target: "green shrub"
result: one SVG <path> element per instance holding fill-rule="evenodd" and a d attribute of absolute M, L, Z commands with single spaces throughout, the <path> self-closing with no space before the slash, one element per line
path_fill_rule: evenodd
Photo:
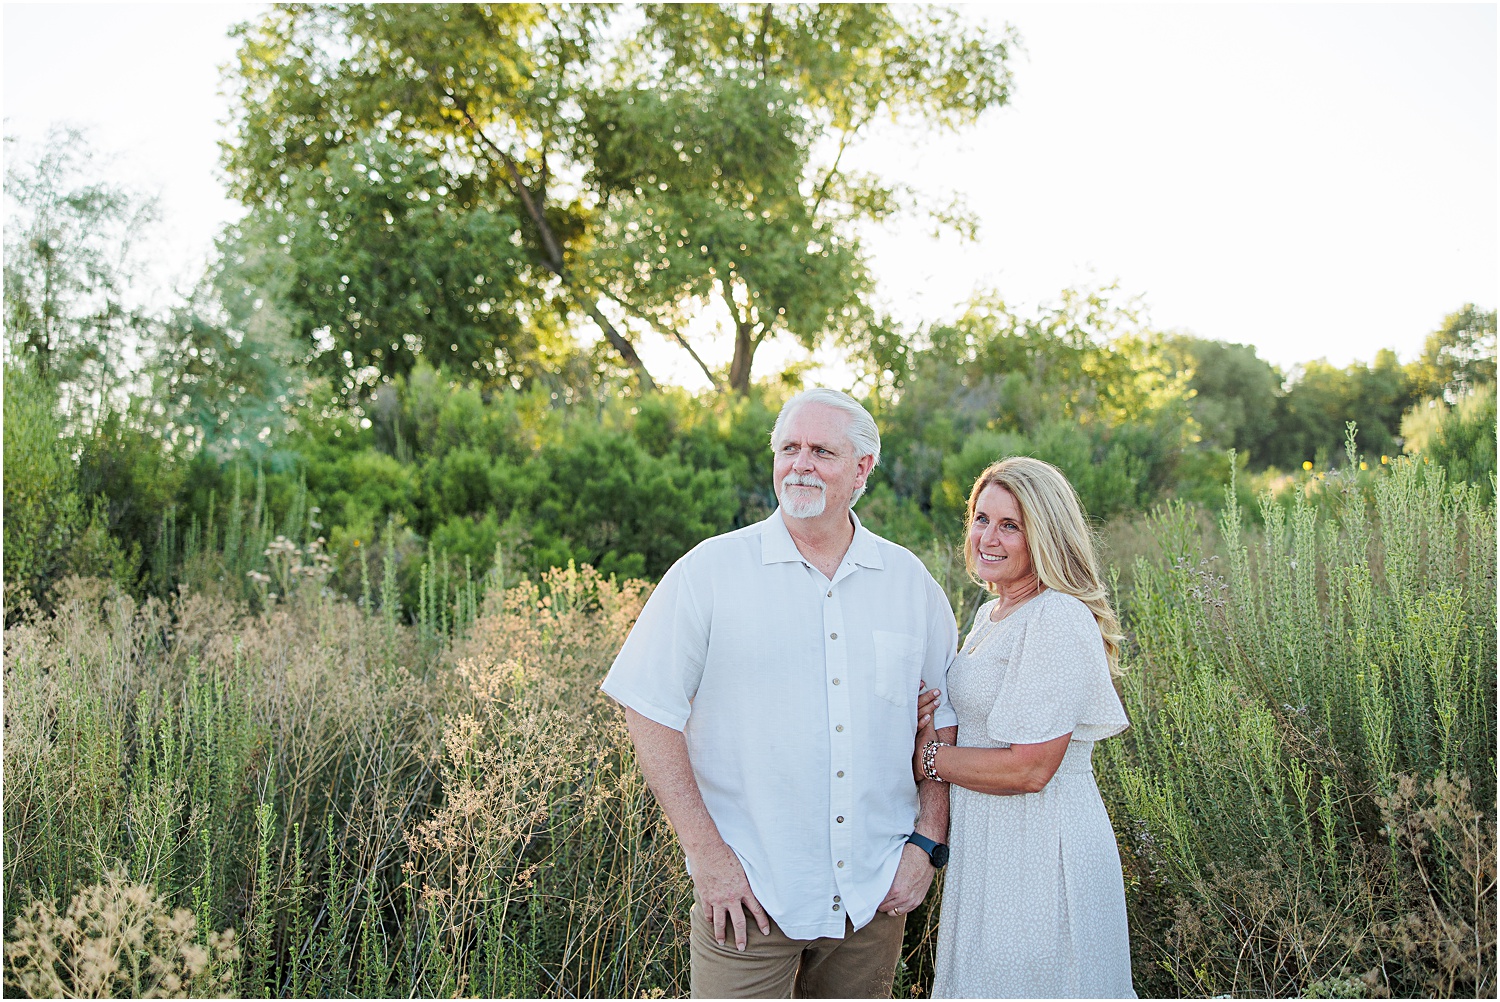
<path fill-rule="evenodd" d="M 1122 688 L 1133 726 L 1122 740 L 1104 744 L 1103 785 L 1126 851 L 1137 986 L 1143 994 L 1280 996 L 1325 994 L 1482 995 L 1495 991 L 1495 702 L 1495 510 L 1472 484 L 1447 485 L 1440 469 L 1401 459 L 1388 474 L 1361 473 L 1351 448 L 1349 465 L 1321 480 L 1335 515 L 1297 491 L 1290 510 L 1263 496 L 1264 534 L 1252 548 L 1231 488 L 1220 525 L 1221 550 L 1213 555 L 1186 508 L 1168 507 L 1151 521 L 1165 557 L 1138 561 L 1122 605 L 1133 646 Z"/>
<path fill-rule="evenodd" d="M 84 526 L 83 505 L 77 490 L 77 471 L 63 438 L 55 394 L 45 382 L 28 370 L 6 365 L 4 371 L 4 576 L 8 594 L 14 591 L 41 603 L 69 566 L 69 555 L 76 535 Z"/>
<path fill-rule="evenodd" d="M 628 435 L 583 426 L 562 442 L 546 445 L 523 470 L 516 487 L 519 496 L 507 500 L 525 516 L 533 538 L 532 566 L 537 569 L 587 563 L 610 575 L 659 577 L 680 555 L 705 538 L 731 528 L 738 505 L 728 474 L 720 471 L 691 469 L 670 456 L 657 460 Z"/>
<path fill-rule="evenodd" d="M 1054 464 L 1067 476 L 1077 492 L 1086 515 L 1101 521 L 1120 511 L 1135 509 L 1142 494 L 1148 465 L 1121 444 L 1108 437 L 1095 437 L 1074 423 L 1054 422 L 1043 425 L 1031 436 L 1015 432 L 978 431 L 968 437 L 958 452 L 942 459 L 943 480 L 935 487 L 932 500 L 934 514 L 943 520 L 942 525 L 949 532 L 961 531 L 968 495 L 979 474 L 992 462 L 1014 455 L 1031 456 Z"/>
<path fill-rule="evenodd" d="M 1443 466 L 1451 480 L 1473 483 L 1489 495 L 1493 494 L 1496 472 L 1496 389 L 1494 383 L 1481 387 L 1463 396 L 1452 410 L 1443 417 L 1432 442 L 1425 454 L 1432 462 Z"/>
<path fill-rule="evenodd" d="M 102 517 L 102 527 L 122 542 L 121 550 L 127 555 L 134 546 L 137 556 L 155 546 L 163 514 L 176 505 L 184 482 L 185 464 L 179 462 L 152 430 L 152 416 L 137 412 L 110 411 L 86 433 L 74 437 L 69 444 L 77 453 L 79 492 L 87 509 Z M 138 569 L 138 560 L 127 568 L 132 582 Z"/>

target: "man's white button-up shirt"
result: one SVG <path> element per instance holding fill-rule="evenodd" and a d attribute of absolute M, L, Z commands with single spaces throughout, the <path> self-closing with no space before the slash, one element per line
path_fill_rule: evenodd
<path fill-rule="evenodd" d="M 614 699 L 659 723 L 684 732 L 692 768 L 708 812 L 744 867 L 751 889 L 785 934 L 796 939 L 843 936 L 846 915 L 857 929 L 868 923 L 893 882 L 905 839 L 919 811 L 911 764 L 919 683 L 944 690 L 935 726 L 957 725 L 946 696 L 946 673 L 956 648 L 956 621 L 944 594 L 916 556 L 862 528 L 856 517 L 852 543 L 831 581 L 803 559 L 778 511 L 763 522 L 703 542 L 671 567 L 649 599 L 601 688 Z"/>

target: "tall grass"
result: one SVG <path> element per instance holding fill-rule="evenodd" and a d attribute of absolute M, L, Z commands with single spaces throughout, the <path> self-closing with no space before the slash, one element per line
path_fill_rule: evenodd
<path fill-rule="evenodd" d="M 1219 554 L 1209 553 L 1189 511 L 1169 506 L 1152 521 L 1166 559 L 1137 562 L 1123 605 L 1134 644 L 1122 692 L 1134 725 L 1123 740 L 1105 743 L 1101 771 L 1128 865 L 1137 984 L 1146 993 L 1199 995 L 1493 995 L 1495 988 L 1495 514 L 1474 485 L 1447 485 L 1440 468 L 1399 460 L 1389 475 L 1361 474 L 1352 450 L 1346 471 L 1313 479 L 1289 509 L 1263 497 L 1264 534 L 1251 545 L 1232 491 L 1219 526 Z"/>
<path fill-rule="evenodd" d="M 261 514 L 195 533 L 185 592 L 138 602 L 101 581 L 69 580 L 48 616 L 31 609 L 5 635 L 5 976 L 11 989 L 44 994 L 228 994 L 254 996 L 685 996 L 689 884 L 674 835 L 639 776 L 620 714 L 596 688 L 645 598 L 646 588 L 570 567 L 507 587 L 500 575 L 451 587 L 435 560 L 418 578 L 419 607 L 403 612 L 392 560 L 363 561 L 357 600 L 330 590 L 319 545 Z M 1264 499 L 1263 526 L 1249 532 L 1233 495 L 1217 528 L 1184 506 L 1164 508 L 1114 551 L 1137 553 L 1119 600 L 1132 638 L 1122 692 L 1135 727 L 1101 747 L 1096 766 L 1125 856 L 1138 990 L 1147 995 L 1463 995 L 1495 992 L 1495 519 L 1493 501 L 1404 460 L 1393 471 L 1310 478 L 1288 506 Z M 920 996 L 931 982 L 938 894 L 910 919 L 897 993 Z M 965 617 L 972 597 L 952 560 L 940 569 Z M 208 569 L 229 566 L 252 585 L 221 585 Z M 402 546 L 391 527 L 379 547 L 388 555 Z"/>
<path fill-rule="evenodd" d="M 150 951 L 101 917 L 140 897 L 182 929 L 177 909 L 190 916 L 190 948 L 233 958 L 231 980 L 180 975 L 152 989 L 250 995 L 627 995 L 684 992 L 686 882 L 674 841 L 637 772 L 622 723 L 596 685 L 644 599 L 640 582 L 616 586 L 586 569 L 561 571 L 489 596 L 459 640 L 436 614 L 410 626 L 328 594 L 314 575 L 294 583 L 254 615 L 243 605 L 201 594 L 139 604 L 97 582 L 71 580 L 51 617 L 34 616 L 6 634 L 5 794 L 7 977 L 14 987 L 135 993 L 142 983 L 80 975 L 83 955 Z M 40 912 L 72 897 L 93 937 L 74 943 Z"/>

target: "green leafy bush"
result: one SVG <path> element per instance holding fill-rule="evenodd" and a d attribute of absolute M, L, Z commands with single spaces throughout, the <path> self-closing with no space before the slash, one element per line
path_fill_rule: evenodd
<path fill-rule="evenodd" d="M 1495 991 L 1495 618 L 1495 511 L 1474 484 L 1448 485 L 1441 469 L 1401 459 L 1389 474 L 1360 474 L 1350 433 L 1350 464 L 1320 481 L 1335 513 L 1298 492 L 1290 509 L 1263 497 L 1264 532 L 1252 546 L 1232 489 L 1220 525 L 1223 549 L 1213 555 L 1184 507 L 1165 508 L 1152 521 L 1166 556 L 1138 560 L 1122 605 L 1133 644 L 1122 691 L 1134 727 L 1120 740 L 1105 743 L 1101 780 L 1125 849 L 1137 986 L 1146 995 L 1484 995 Z"/>
<path fill-rule="evenodd" d="M 1101 520 L 1137 506 L 1147 465 L 1123 445 L 1100 436 L 1096 438 L 1075 424 L 1056 422 L 1043 425 L 1034 434 L 982 431 L 970 435 L 958 452 L 942 460 L 943 479 L 934 490 L 933 510 L 945 519 L 950 532 L 961 530 L 968 494 L 979 474 L 990 464 L 1011 455 L 1028 455 L 1054 464 L 1067 476 L 1077 492 L 1087 516 Z"/>
<path fill-rule="evenodd" d="M 546 445 L 524 469 L 515 504 L 527 514 L 533 537 L 533 567 L 565 566 L 569 561 L 597 566 L 602 573 L 659 577 L 678 557 L 704 538 L 730 528 L 738 506 L 728 475 L 720 471 L 691 469 L 672 457 L 654 458 L 628 435 L 580 427 L 564 442 Z"/>
<path fill-rule="evenodd" d="M 1472 483 L 1493 495 L 1496 472 L 1496 389 L 1494 383 L 1479 388 L 1461 398 L 1457 404 L 1441 421 L 1426 455 L 1431 461 L 1444 467 L 1450 479 Z"/>
<path fill-rule="evenodd" d="M 49 386 L 29 370 L 7 365 L 4 370 L 4 575 L 8 593 L 13 590 L 39 602 L 69 568 L 69 554 L 75 538 L 84 523 L 82 502 L 77 491 L 77 471 L 62 435 L 61 422 L 56 413 L 56 397 Z"/>

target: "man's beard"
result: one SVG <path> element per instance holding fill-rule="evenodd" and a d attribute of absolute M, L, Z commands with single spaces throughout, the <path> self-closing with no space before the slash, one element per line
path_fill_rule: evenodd
<path fill-rule="evenodd" d="M 811 519 L 822 515 L 826 507 L 826 484 L 814 474 L 800 475 L 790 472 L 782 481 L 781 505 L 785 513 L 791 517 L 801 519 Z M 793 485 L 810 486 L 821 488 L 815 496 L 805 497 L 800 494 L 794 497 L 787 489 Z"/>

